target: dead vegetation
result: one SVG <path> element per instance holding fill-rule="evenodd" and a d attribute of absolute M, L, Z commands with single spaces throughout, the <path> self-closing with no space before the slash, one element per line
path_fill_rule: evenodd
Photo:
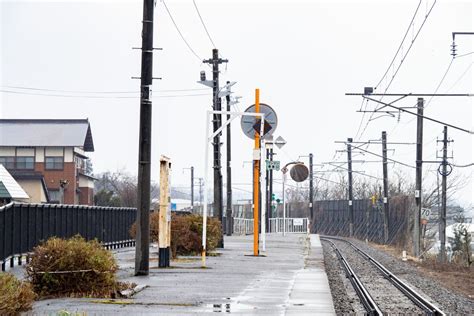
<path fill-rule="evenodd" d="M 34 248 L 30 261 L 26 268 L 26 272 L 29 280 L 35 292 L 42 298 L 47 297 L 69 296 L 72 297 L 113 297 L 115 293 L 132 285 L 117 282 L 115 274 L 118 268 L 116 261 L 111 252 L 103 248 L 97 240 L 87 241 L 78 235 L 70 239 L 51 238 L 45 242 Z"/>
<path fill-rule="evenodd" d="M 0 315 L 16 315 L 23 311 L 27 311 L 31 308 L 32 304 L 36 297 L 36 295 L 34 292 L 30 283 L 18 280 L 16 277 L 9 273 L 0 273 Z"/>
<path fill-rule="evenodd" d="M 198 215 L 177 215 L 173 214 L 171 222 L 171 247 L 172 257 L 175 258 L 179 255 L 195 255 L 200 254 L 202 247 L 202 216 Z M 213 251 L 217 247 L 221 234 L 221 226 L 219 221 L 214 218 L 208 218 L 207 225 L 207 236 L 206 251 Z M 152 242 L 158 242 L 159 230 L 159 212 L 155 212 L 150 215 L 150 238 Z M 134 223 L 130 229 L 130 234 L 132 238 L 135 238 L 136 232 L 136 224 Z"/>

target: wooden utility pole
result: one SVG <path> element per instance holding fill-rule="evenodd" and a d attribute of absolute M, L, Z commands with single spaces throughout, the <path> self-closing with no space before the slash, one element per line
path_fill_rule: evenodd
<path fill-rule="evenodd" d="M 383 167 L 383 195 L 384 215 L 383 219 L 384 227 L 384 243 L 387 244 L 389 236 L 389 200 L 388 193 L 389 195 L 388 178 L 388 173 L 387 150 L 387 138 L 386 131 L 382 131 L 382 145 Z"/>
<path fill-rule="evenodd" d="M 137 231 L 136 240 L 135 265 L 135 275 L 149 275 L 149 224 L 150 202 L 150 194 L 151 152 L 152 109 L 151 91 L 152 81 L 153 35 L 154 5 L 154 0 L 144 0 L 143 10 L 142 43 L 141 69 L 140 100 L 139 150 L 138 169 Z"/>
<path fill-rule="evenodd" d="M 170 179 L 171 163 L 169 158 L 162 156 L 160 159 L 160 195 L 159 218 L 159 267 L 170 267 L 170 253 L 171 231 L 171 219 L 170 196 Z"/>
<path fill-rule="evenodd" d="M 259 205 L 260 183 L 260 132 L 255 132 L 254 142 L 253 161 L 253 194 L 254 216 L 254 226 L 253 224 L 254 235 L 253 252 L 254 256 L 259 256 Z M 259 89 L 255 89 L 255 112 L 258 113 L 260 112 L 260 106 L 259 101 L 260 93 Z"/>
<path fill-rule="evenodd" d="M 349 228 L 349 237 L 353 237 L 354 216 L 353 207 L 353 188 L 352 167 L 352 147 L 351 143 L 353 140 L 352 138 L 348 138 L 347 141 L 347 146 L 348 168 L 348 199 L 349 215 L 350 219 Z"/>
<path fill-rule="evenodd" d="M 423 157 L 422 153 L 423 145 L 423 124 L 424 102 L 424 98 L 418 98 L 417 107 L 417 127 L 416 162 L 416 179 L 415 198 L 416 206 L 414 214 L 413 244 L 413 252 L 415 257 L 418 257 L 420 254 L 420 223 L 421 219 L 422 197 L 422 171 Z"/>
<path fill-rule="evenodd" d="M 213 155 L 214 181 L 214 214 L 218 219 L 222 226 L 223 212 L 223 186 L 221 166 L 220 133 L 214 137 L 213 144 L 214 151 Z M 212 65 L 213 77 L 213 110 L 217 111 L 221 111 L 221 99 L 219 96 L 219 65 L 223 63 L 228 63 L 227 59 L 219 58 L 218 49 L 212 49 L 212 59 L 203 60 L 203 63 L 208 63 Z M 221 114 L 213 114 L 213 130 L 214 132 L 220 128 L 222 124 Z M 224 248 L 224 243 L 223 236 L 222 234 L 218 246 L 220 248 Z"/>

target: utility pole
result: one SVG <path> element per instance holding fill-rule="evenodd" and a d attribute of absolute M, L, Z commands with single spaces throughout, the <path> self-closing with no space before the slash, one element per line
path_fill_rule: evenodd
<path fill-rule="evenodd" d="M 266 230 L 269 231 L 270 227 L 270 219 L 269 215 L 271 212 L 271 201 L 270 188 L 269 181 L 270 175 L 270 171 L 267 166 L 265 173 L 265 191 L 266 197 L 265 202 L 266 222 L 267 220 Z M 270 148 L 265 147 L 266 157 L 266 161 L 270 161 Z"/>
<path fill-rule="evenodd" d="M 388 173 L 387 150 L 387 136 L 386 131 L 382 131 L 382 145 L 383 167 L 383 190 L 384 196 L 383 194 L 384 216 L 383 218 L 384 222 L 384 243 L 387 244 L 389 236 L 389 203 L 388 190 L 389 192 L 388 183 Z"/>
<path fill-rule="evenodd" d="M 270 220 L 272 216 L 273 208 L 272 202 L 274 201 L 272 200 L 273 194 L 273 169 L 271 169 L 269 173 L 269 193 L 270 205 L 268 217 L 268 224 L 267 226 L 269 230 L 270 228 Z M 274 152 L 273 153 L 273 148 L 274 147 L 270 148 L 270 161 L 273 162 L 273 158 Z"/>
<path fill-rule="evenodd" d="M 311 227 L 314 223 L 312 222 L 314 217 L 313 200 L 313 155 L 311 152 L 309 155 L 309 203 L 310 211 Z"/>
<path fill-rule="evenodd" d="M 223 187 L 221 167 L 220 138 L 220 133 L 214 137 L 213 143 L 214 151 L 213 157 L 214 181 L 214 207 L 215 213 L 222 226 L 223 212 Z M 213 77 L 213 110 L 217 111 L 221 111 L 221 99 L 219 96 L 219 65 L 228 62 L 228 60 L 219 58 L 218 55 L 218 49 L 212 49 L 212 59 L 203 60 L 203 63 L 208 63 L 212 65 Z M 221 115 L 215 114 L 213 116 L 213 130 L 214 132 L 221 127 L 222 122 Z M 221 237 L 217 247 L 222 248 L 224 247 L 223 235 Z"/>
<path fill-rule="evenodd" d="M 424 102 L 424 98 L 418 98 L 417 107 L 417 129 L 416 162 L 416 179 L 415 198 L 416 206 L 414 214 L 413 244 L 413 248 L 414 256 L 417 257 L 420 255 L 420 222 L 421 218 L 422 196 L 422 169 L 423 157 L 422 153 L 423 145 L 423 124 Z"/>
<path fill-rule="evenodd" d="M 193 211 L 194 207 L 194 168 L 195 167 L 191 166 L 191 208 Z"/>
<path fill-rule="evenodd" d="M 444 126 L 443 148 L 442 169 L 441 176 L 442 174 L 442 196 L 441 213 L 439 217 L 440 221 L 439 226 L 440 250 L 439 258 L 441 262 L 446 262 L 446 225 L 447 191 L 447 177 L 448 173 L 447 168 L 447 155 L 448 137 L 447 126 Z"/>
<path fill-rule="evenodd" d="M 353 189 L 352 168 L 352 147 L 351 143 L 353 140 L 352 138 L 348 138 L 347 141 L 347 146 L 348 168 L 348 184 L 349 186 L 348 191 L 348 195 L 349 217 L 350 215 L 349 233 L 350 237 L 353 237 L 353 226 L 354 222 L 353 205 Z"/>
<path fill-rule="evenodd" d="M 226 232 L 227 236 L 231 236 L 233 232 L 232 204 L 232 185 L 231 178 L 232 180 L 231 171 L 231 124 L 228 124 L 226 132 L 226 141 L 227 151 L 226 155 L 227 165 L 226 176 L 227 174 L 227 194 L 226 201 L 227 199 L 226 214 Z M 227 107 L 227 111 L 229 112 L 231 111 L 230 98 L 230 94 L 226 95 Z M 227 120 L 230 120 L 230 114 L 227 114 Z M 229 85 L 231 81 L 227 81 L 227 85 Z"/>
<path fill-rule="evenodd" d="M 141 57 L 140 110 L 139 145 L 138 170 L 137 228 L 135 260 L 135 275 L 149 275 L 149 224 L 150 202 L 151 145 L 152 111 L 151 88 L 153 78 L 152 73 L 153 45 L 154 0 L 144 0 L 143 5 L 142 48 L 141 46 L 142 53 Z"/>

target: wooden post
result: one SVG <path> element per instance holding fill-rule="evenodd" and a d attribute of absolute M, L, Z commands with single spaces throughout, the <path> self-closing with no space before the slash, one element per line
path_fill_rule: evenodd
<path fill-rule="evenodd" d="M 171 231 L 171 217 L 170 194 L 170 178 L 171 164 L 170 159 L 164 156 L 161 156 L 160 161 L 160 194 L 159 217 L 159 267 L 170 267 L 170 253 Z"/>

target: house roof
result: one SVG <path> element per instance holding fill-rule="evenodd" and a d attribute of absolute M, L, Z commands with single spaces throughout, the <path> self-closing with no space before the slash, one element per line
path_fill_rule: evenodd
<path fill-rule="evenodd" d="M 0 166 L 0 198 L 23 199 L 29 199 L 29 197 L 25 191 L 21 187 L 14 179 L 10 173 L 6 169 L 1 163 Z"/>
<path fill-rule="evenodd" d="M 14 147 L 27 146 L 61 147 L 66 146 L 82 147 L 85 152 L 94 152 L 94 146 L 90 125 L 88 119 L 0 119 L 0 146 Z"/>

